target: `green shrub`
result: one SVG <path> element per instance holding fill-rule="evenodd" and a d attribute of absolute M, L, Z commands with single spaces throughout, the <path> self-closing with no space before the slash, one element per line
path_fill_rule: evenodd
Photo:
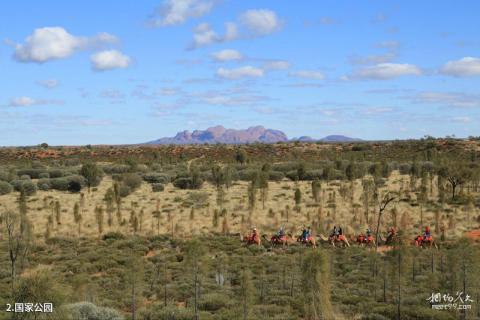
<path fill-rule="evenodd" d="M 53 170 L 49 170 L 48 173 L 51 179 L 52 178 L 57 178 L 65 176 L 66 174 L 67 173 L 62 170 L 58 169 L 51 169 Z"/>
<path fill-rule="evenodd" d="M 7 171 L 3 170 L 0 170 L 0 181 L 7 181 L 7 183 L 10 179 L 10 175 Z"/>
<path fill-rule="evenodd" d="M 213 293 L 209 294 L 205 294 L 202 298 L 199 304 L 199 309 L 202 310 L 213 312 L 225 307 L 226 307 L 231 304 L 230 303 L 231 299 L 227 296 L 223 294 Z"/>
<path fill-rule="evenodd" d="M 37 190 L 37 186 L 30 180 L 15 180 L 11 182 L 12 187 L 13 185 L 14 190 L 19 192 L 23 190 L 26 194 L 26 195 L 30 195 L 28 196 L 35 194 Z"/>
<path fill-rule="evenodd" d="M 118 232 L 109 232 L 105 234 L 104 234 L 102 239 L 106 241 L 109 240 L 121 240 L 125 239 L 125 237 L 122 233 Z"/>
<path fill-rule="evenodd" d="M 47 172 L 43 172 L 39 174 L 39 179 L 46 179 L 50 178 L 50 174 Z"/>
<path fill-rule="evenodd" d="M 13 191 L 13 187 L 8 182 L 2 181 L 0 179 L 0 195 L 4 195 L 9 193 Z"/>
<path fill-rule="evenodd" d="M 316 170 L 312 170 L 306 171 L 305 176 L 304 174 L 303 180 L 310 180 L 321 179 L 323 174 L 323 170 L 322 169 L 318 169 Z"/>
<path fill-rule="evenodd" d="M 181 189 L 199 189 L 203 183 L 203 180 L 201 179 L 197 179 L 195 182 L 192 178 L 188 177 L 183 177 L 181 178 L 177 178 L 173 183 L 174 186 Z"/>
<path fill-rule="evenodd" d="M 128 187 L 132 190 L 134 190 L 140 187 L 142 182 L 142 180 L 140 176 L 138 174 L 134 173 L 129 173 L 124 175 L 122 180 L 122 184 Z"/>
<path fill-rule="evenodd" d="M 143 175 L 143 180 L 144 180 L 149 183 L 154 183 L 165 184 L 169 182 L 170 180 L 168 176 L 164 174 L 155 172 L 150 172 Z"/>
<path fill-rule="evenodd" d="M 124 318 L 119 311 L 111 308 L 100 307 L 93 304 L 89 302 L 80 302 L 72 304 L 65 306 L 69 311 L 71 315 L 72 320 L 82 319 L 95 320 L 123 320 Z"/>
<path fill-rule="evenodd" d="M 126 173 L 130 171 L 130 167 L 129 165 L 125 165 L 115 164 L 117 165 L 113 165 L 103 166 L 102 169 L 105 173 L 110 174 L 119 174 Z"/>
<path fill-rule="evenodd" d="M 49 180 L 51 189 L 62 191 L 64 191 L 79 192 L 84 185 L 85 187 L 85 178 L 79 175 L 71 175 L 64 177 L 51 179 Z"/>
<path fill-rule="evenodd" d="M 40 190 L 44 191 L 48 191 L 52 188 L 51 187 L 50 179 L 46 178 L 48 179 L 40 179 L 37 183 L 37 188 Z"/>
<path fill-rule="evenodd" d="M 69 182 L 66 178 L 53 178 L 55 179 L 50 179 L 50 183 L 51 189 L 62 191 L 66 191 L 68 190 Z"/>
<path fill-rule="evenodd" d="M 269 180 L 274 181 L 280 181 L 285 178 L 285 174 L 283 172 L 277 171 L 270 171 L 269 174 Z"/>
<path fill-rule="evenodd" d="M 152 192 L 160 192 L 164 191 L 164 187 L 165 188 L 163 184 L 159 183 L 153 183 L 151 184 L 152 188 Z"/>
<path fill-rule="evenodd" d="M 127 197 L 133 190 L 129 187 L 127 185 L 121 184 L 119 187 L 119 193 L 120 197 Z"/>
<path fill-rule="evenodd" d="M 38 179 L 40 176 L 40 174 L 45 172 L 45 170 L 43 169 L 36 169 L 31 168 L 27 169 L 21 169 L 17 171 L 17 175 L 21 177 L 26 175 L 33 179 Z"/>

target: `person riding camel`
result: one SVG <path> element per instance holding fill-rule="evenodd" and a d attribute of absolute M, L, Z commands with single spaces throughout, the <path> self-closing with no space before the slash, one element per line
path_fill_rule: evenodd
<path fill-rule="evenodd" d="M 373 240 L 373 236 L 370 228 L 367 228 L 366 232 L 365 241 L 366 243 L 374 241 Z"/>
<path fill-rule="evenodd" d="M 392 241 L 396 234 L 396 229 L 394 227 L 390 227 L 388 230 L 387 240 L 385 241 L 389 242 Z"/>
<path fill-rule="evenodd" d="M 425 229 L 425 231 L 423 235 L 423 241 L 430 241 L 431 239 L 431 234 L 429 226 L 426 226 Z"/>
<path fill-rule="evenodd" d="M 256 227 L 254 227 L 252 231 L 251 238 L 252 241 L 255 241 L 257 239 L 258 235 L 258 233 Z"/>
<path fill-rule="evenodd" d="M 330 233 L 330 238 L 332 238 L 337 237 L 338 233 L 338 230 L 336 226 L 334 226 L 331 235 Z"/>
<path fill-rule="evenodd" d="M 309 234 L 309 230 L 308 232 L 307 228 L 304 227 L 302 233 L 302 241 L 305 241 L 303 242 L 307 241 Z"/>
<path fill-rule="evenodd" d="M 279 239 L 281 239 L 286 236 L 285 235 L 284 227 L 283 225 L 278 231 L 277 234 L 277 238 Z"/>

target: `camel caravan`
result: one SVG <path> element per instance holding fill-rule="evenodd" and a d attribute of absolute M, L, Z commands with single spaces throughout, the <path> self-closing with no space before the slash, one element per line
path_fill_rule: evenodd
<path fill-rule="evenodd" d="M 251 232 L 244 236 L 240 236 L 242 242 L 248 245 L 254 245 L 261 246 L 263 241 L 273 247 L 285 247 L 293 245 L 302 245 L 309 247 L 316 248 L 318 243 L 328 245 L 334 247 L 351 247 L 350 243 L 347 237 L 343 232 L 341 227 L 334 226 L 332 232 L 327 236 L 320 234 L 316 236 L 313 235 L 310 227 L 304 227 L 300 235 L 295 237 L 291 234 L 286 234 L 283 225 L 278 232 L 269 238 L 266 234 L 260 235 L 256 227 L 252 228 Z M 395 227 L 390 227 L 387 232 L 386 237 L 380 234 L 374 236 L 370 228 L 356 236 L 351 236 L 349 240 L 361 247 L 372 248 L 377 248 L 380 246 L 390 248 L 398 244 L 404 244 Z M 421 248 L 434 248 L 439 249 L 431 234 L 429 226 L 426 226 L 423 234 L 419 234 L 411 241 L 411 245 Z"/>

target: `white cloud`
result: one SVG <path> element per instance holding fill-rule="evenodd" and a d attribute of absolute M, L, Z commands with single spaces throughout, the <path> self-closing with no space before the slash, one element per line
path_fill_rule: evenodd
<path fill-rule="evenodd" d="M 252 33 L 255 35 L 265 35 L 270 34 L 277 31 L 281 29 L 281 23 L 277 15 L 274 11 L 266 9 L 259 9 L 257 10 L 249 10 L 243 13 L 240 18 L 241 23 Z"/>
<path fill-rule="evenodd" d="M 151 24 L 156 27 L 169 26 L 182 24 L 190 18 L 197 18 L 203 16 L 211 11 L 215 4 L 215 1 L 207 0 L 164 0 L 158 10 L 156 16 L 152 19 Z"/>
<path fill-rule="evenodd" d="M 180 90 L 176 88 L 162 88 L 158 91 L 158 95 L 159 94 L 163 96 L 173 96 L 178 94 Z"/>
<path fill-rule="evenodd" d="M 224 35 L 220 35 L 216 33 L 208 23 L 202 23 L 198 25 L 194 28 L 193 40 L 191 46 L 190 44 L 189 49 L 194 49 L 200 47 L 209 45 L 215 43 L 220 43 L 235 40 L 238 36 L 237 26 L 233 23 L 229 22 L 225 24 L 226 31 Z"/>
<path fill-rule="evenodd" d="M 392 112 L 394 109 L 390 107 L 371 107 L 362 111 L 361 113 L 367 115 L 372 115 L 388 113 Z"/>
<path fill-rule="evenodd" d="M 25 96 L 21 96 L 23 97 L 19 97 L 11 99 L 9 106 L 30 106 L 36 104 L 36 100 L 32 98 Z"/>
<path fill-rule="evenodd" d="M 43 63 L 50 60 L 66 58 L 78 51 L 107 44 L 115 43 L 119 40 L 114 36 L 107 33 L 101 33 L 93 37 L 81 37 L 75 36 L 69 33 L 62 27 L 45 27 L 36 29 L 33 33 L 25 39 L 25 44 L 15 44 L 15 50 L 14 57 L 17 61 L 24 62 L 30 62 Z"/>
<path fill-rule="evenodd" d="M 36 82 L 39 85 L 43 87 L 48 89 L 52 89 L 58 86 L 59 84 L 58 80 L 54 79 L 47 79 L 45 80 L 40 80 Z"/>
<path fill-rule="evenodd" d="M 295 77 L 307 79 L 319 80 L 323 80 L 325 79 L 325 75 L 322 72 L 318 71 L 306 70 L 302 70 L 300 71 L 294 71 L 289 73 L 290 76 Z"/>
<path fill-rule="evenodd" d="M 274 32 L 280 30 L 282 26 L 280 21 L 275 12 L 267 9 L 262 9 L 258 10 L 249 10 L 243 13 L 239 18 L 237 22 L 229 22 L 225 23 L 225 30 L 224 34 L 220 34 L 213 30 L 210 24 L 206 23 L 202 23 L 196 26 L 193 31 L 193 41 L 188 47 L 188 49 L 192 49 L 216 43 L 221 43 L 235 40 L 241 38 L 252 38 L 266 35 Z"/>
<path fill-rule="evenodd" d="M 284 70 L 289 68 L 290 66 L 290 65 L 288 61 L 278 60 L 275 61 L 270 61 L 264 64 L 264 69 L 269 70 Z"/>
<path fill-rule="evenodd" d="M 458 77 L 480 76 L 480 58 L 470 57 L 465 57 L 455 61 L 450 61 L 445 64 L 440 70 L 442 74 Z"/>
<path fill-rule="evenodd" d="M 102 71 L 120 68 L 127 68 L 131 63 L 131 59 L 126 55 L 116 50 L 107 50 L 95 54 L 91 56 L 91 60 L 92 68 L 97 71 Z"/>
<path fill-rule="evenodd" d="M 243 55 L 239 52 L 235 50 L 230 49 L 226 49 L 213 53 L 212 56 L 215 61 L 221 62 L 228 61 L 239 60 L 243 59 Z"/>
<path fill-rule="evenodd" d="M 236 39 L 237 37 L 238 39 L 238 29 L 236 24 L 232 22 L 226 22 L 225 25 L 226 31 L 224 37 L 224 41 L 231 41 Z"/>
<path fill-rule="evenodd" d="M 335 20 L 333 18 L 326 16 L 322 17 L 321 17 L 319 21 L 321 23 L 319 24 L 326 25 L 331 25 L 335 23 Z"/>
<path fill-rule="evenodd" d="M 475 108 L 480 107 L 480 95 L 474 95 L 465 93 L 449 92 L 420 92 L 414 96 L 408 97 L 412 102 L 417 103 L 425 103 L 439 105 L 458 108 Z"/>
<path fill-rule="evenodd" d="M 245 67 L 241 67 L 232 69 L 219 68 L 217 71 L 217 76 L 227 79 L 238 79 L 242 78 L 251 77 L 255 78 L 262 77 L 264 74 L 264 70 L 251 66 L 243 66 Z"/>
<path fill-rule="evenodd" d="M 353 72 L 352 78 L 362 79 L 385 80 L 396 78 L 401 76 L 414 75 L 418 76 L 422 74 L 422 70 L 418 67 L 414 65 L 410 64 L 384 63 L 381 63 L 373 66 L 364 67 L 357 70 Z"/>
<path fill-rule="evenodd" d="M 464 123 L 468 123 L 472 121 L 473 120 L 469 117 L 465 116 L 460 116 L 456 117 L 453 117 L 452 120 L 454 122 Z"/>
<path fill-rule="evenodd" d="M 9 103 L 8 106 L 17 107 L 21 107 L 37 105 L 44 105 L 53 104 L 57 105 L 59 104 L 63 104 L 63 101 L 57 100 L 52 100 L 36 99 L 26 96 L 22 96 L 20 97 L 12 98 Z"/>
<path fill-rule="evenodd" d="M 374 64 L 387 63 L 393 60 L 397 57 L 397 53 L 395 52 L 387 52 L 387 53 L 376 55 L 361 56 L 357 56 L 355 55 L 350 57 L 350 63 L 356 65 L 369 65 Z"/>
<path fill-rule="evenodd" d="M 100 92 L 99 96 L 102 98 L 104 98 L 112 100 L 123 100 L 125 97 L 125 95 L 121 92 L 117 90 L 113 89 L 107 89 L 109 90 L 104 90 Z"/>

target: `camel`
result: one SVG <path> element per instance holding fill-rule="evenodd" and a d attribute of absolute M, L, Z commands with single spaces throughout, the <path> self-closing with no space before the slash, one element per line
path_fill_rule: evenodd
<path fill-rule="evenodd" d="M 278 235 L 274 235 L 268 240 L 266 235 L 262 235 L 262 238 L 266 241 L 270 241 L 271 245 L 275 247 L 276 246 L 280 245 L 284 247 L 289 245 L 293 242 L 293 238 L 291 234 L 290 234 L 279 237 Z"/>
<path fill-rule="evenodd" d="M 307 246 L 313 246 L 311 247 L 315 248 L 317 247 L 316 243 L 316 239 L 312 236 L 308 236 L 306 240 L 303 239 L 301 235 L 297 237 L 297 242 L 304 244 Z"/>
<path fill-rule="evenodd" d="M 432 236 L 431 236 L 426 239 L 422 236 L 421 235 L 417 235 L 414 239 L 413 241 L 413 245 L 417 246 L 415 247 L 428 248 L 432 248 L 438 249 L 438 247 Z"/>
<path fill-rule="evenodd" d="M 343 247 L 350 247 L 350 245 L 347 239 L 344 234 L 337 236 L 333 236 L 325 237 L 324 235 L 320 234 L 319 237 L 321 240 L 323 242 L 331 244 L 334 247 L 336 247 L 336 244 Z"/>
<path fill-rule="evenodd" d="M 261 244 L 261 237 L 257 234 L 251 234 L 249 235 L 244 236 L 240 235 L 240 237 L 241 241 L 247 243 L 245 244 L 250 245 L 254 244 L 260 246 Z"/>
<path fill-rule="evenodd" d="M 375 241 L 372 235 L 367 236 L 362 233 L 358 236 L 357 237 L 355 240 L 359 246 L 375 247 Z"/>

